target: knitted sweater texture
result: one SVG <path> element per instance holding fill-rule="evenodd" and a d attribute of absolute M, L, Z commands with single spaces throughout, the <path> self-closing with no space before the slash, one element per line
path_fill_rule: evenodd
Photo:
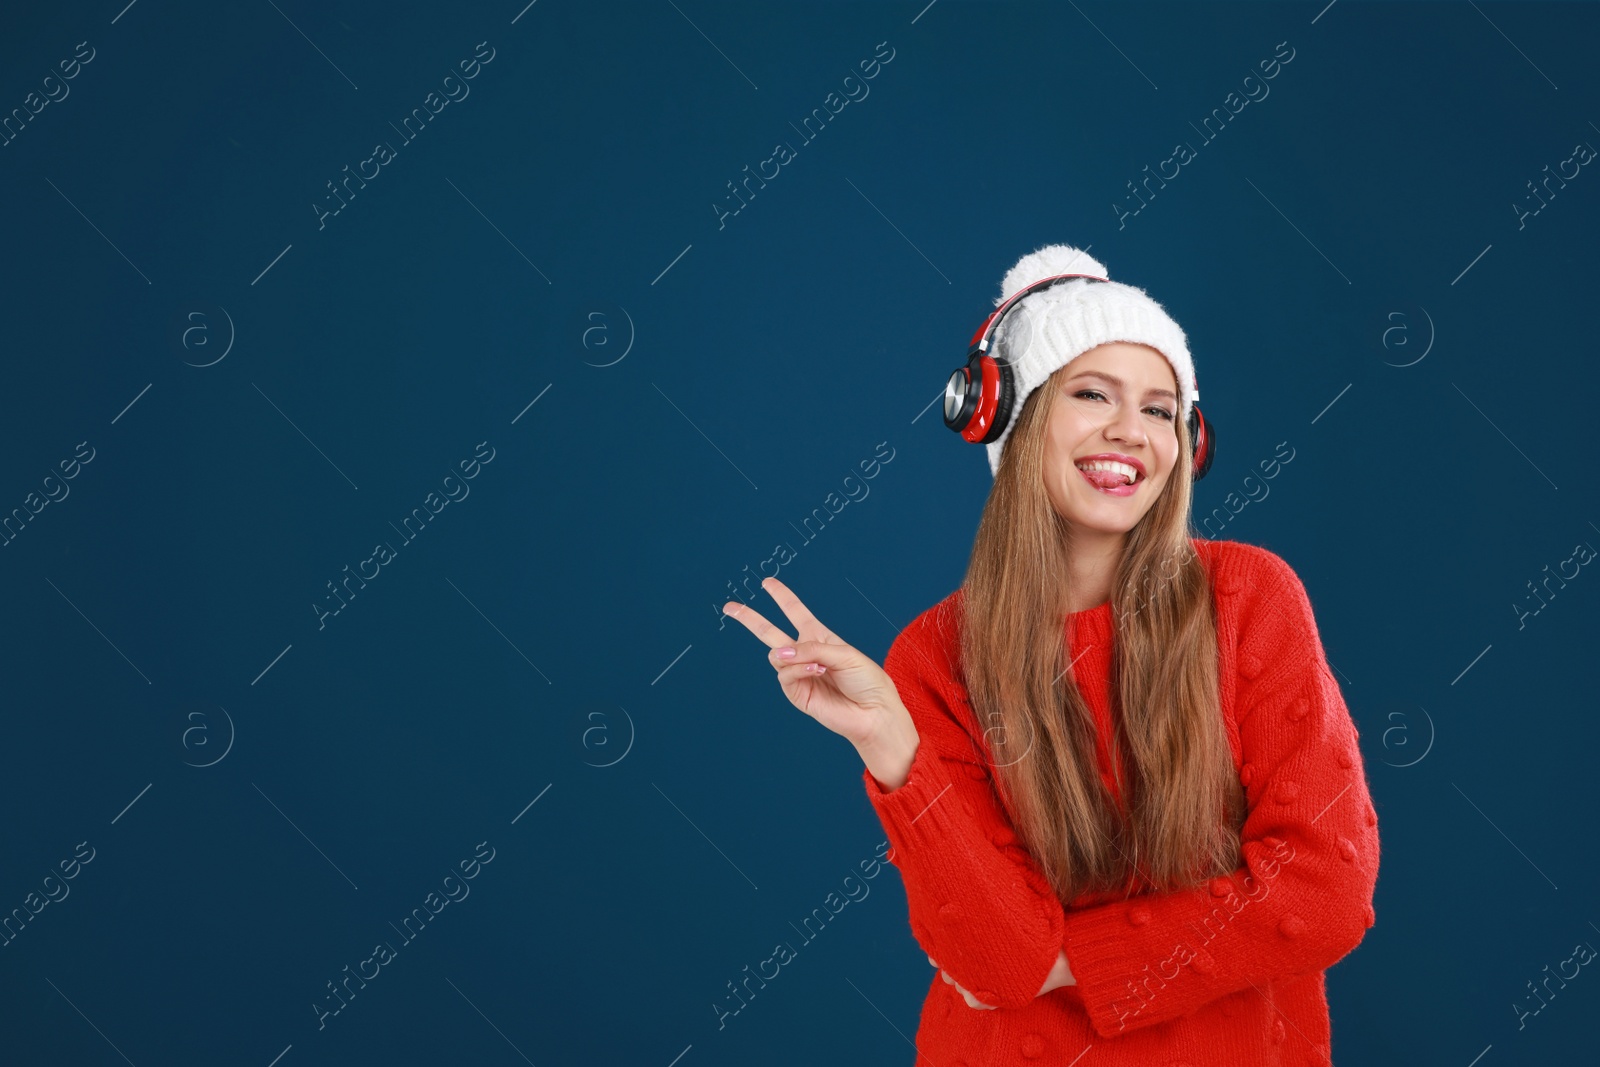
<path fill-rule="evenodd" d="M 1233 873 L 1180 891 L 1157 891 L 1136 877 L 1130 892 L 1086 893 L 1064 906 L 1014 832 L 1014 821 L 990 774 L 993 762 L 962 682 L 959 645 L 960 589 L 913 620 L 892 643 L 884 664 L 916 726 L 920 741 L 906 782 L 889 792 L 866 770 L 865 788 L 892 846 L 887 858 L 902 875 L 914 939 L 954 981 L 997 1010 L 972 1009 L 955 987 L 933 974 L 918 1027 L 916 1067 L 1075 1064 L 1098 1067 L 1307 1067 L 1332 1063 L 1325 970 L 1353 950 L 1376 920 L 1372 904 L 1379 861 L 1378 832 L 1356 730 L 1324 653 L 1306 589 L 1286 561 L 1257 545 L 1195 538 L 1192 542 L 1211 580 L 1216 607 L 1221 712 L 1249 812 L 1241 832 L 1243 864 Z M 1110 602 L 1065 617 L 1071 674 L 1094 714 L 1102 778 L 1115 792 L 1107 743 L 1118 708 L 1108 689 L 1115 631 Z M 1036 995 L 1062 949 L 1077 984 Z"/>

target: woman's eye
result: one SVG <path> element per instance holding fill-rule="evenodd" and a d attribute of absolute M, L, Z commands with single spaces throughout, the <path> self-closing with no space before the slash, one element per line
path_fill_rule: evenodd
<path fill-rule="evenodd" d="M 1073 394 L 1075 398 L 1095 398 L 1106 399 L 1098 390 L 1080 390 Z M 1175 421 L 1174 413 L 1163 408 L 1157 407 L 1145 409 L 1154 413 L 1168 421 Z"/>

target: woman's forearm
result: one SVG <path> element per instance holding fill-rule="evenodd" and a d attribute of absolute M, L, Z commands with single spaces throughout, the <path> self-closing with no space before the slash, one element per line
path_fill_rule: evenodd
<path fill-rule="evenodd" d="M 885 791 L 897 790 L 908 778 L 919 743 L 919 738 L 908 713 L 886 716 L 885 721 L 898 725 L 892 732 L 857 745 L 857 750 L 867 768 Z"/>
<path fill-rule="evenodd" d="M 880 738 L 857 746 L 857 750 L 869 770 L 885 791 L 893 791 L 906 783 L 920 741 L 913 729 L 906 735 Z M 1053 966 L 1036 996 L 1041 996 L 1055 989 L 1077 984 L 1064 950 L 1059 950 Z"/>

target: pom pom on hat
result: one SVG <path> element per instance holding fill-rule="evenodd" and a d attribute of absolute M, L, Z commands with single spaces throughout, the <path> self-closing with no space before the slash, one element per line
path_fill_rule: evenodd
<path fill-rule="evenodd" d="M 1072 273 L 1094 275 L 1109 279 L 1109 273 L 1103 264 L 1086 252 L 1065 244 L 1045 245 L 1023 256 L 1006 274 L 1001 284 L 1001 291 L 993 303 L 997 308 L 1005 299 L 1034 282 L 1053 276 Z"/>

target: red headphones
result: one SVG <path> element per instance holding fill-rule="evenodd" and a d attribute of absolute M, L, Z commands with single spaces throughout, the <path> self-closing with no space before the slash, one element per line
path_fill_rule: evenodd
<path fill-rule="evenodd" d="M 1063 274 L 1040 280 L 1017 292 L 987 317 L 972 339 L 966 364 L 952 372 L 946 386 L 944 400 L 944 423 L 968 442 L 986 444 L 997 440 L 1010 422 L 1016 402 L 1014 374 L 1011 363 L 998 360 L 988 353 L 992 342 L 1006 313 L 1027 295 L 1074 278 L 1105 282 L 1106 278 L 1085 274 Z M 1190 438 L 1193 478 L 1198 481 L 1210 470 L 1215 452 L 1215 431 L 1194 403 L 1186 419 Z"/>

